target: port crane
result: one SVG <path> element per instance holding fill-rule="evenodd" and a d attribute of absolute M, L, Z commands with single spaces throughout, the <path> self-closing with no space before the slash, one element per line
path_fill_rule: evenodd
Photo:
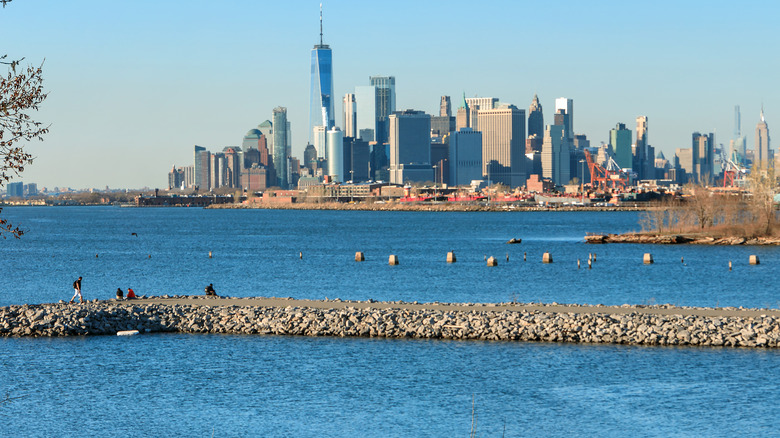
<path fill-rule="evenodd" d="M 723 174 L 723 188 L 732 187 L 739 187 L 743 185 L 739 183 L 744 180 L 748 172 L 747 169 L 737 164 L 736 155 L 736 150 L 729 159 L 721 151 L 721 163 Z"/>
<path fill-rule="evenodd" d="M 590 153 L 586 150 L 583 150 L 591 177 L 591 182 L 592 186 L 604 189 L 611 188 L 615 189 L 617 188 L 626 189 L 628 184 L 628 176 L 623 173 L 618 165 L 612 157 L 609 158 L 606 168 L 600 165 L 594 161 Z"/>

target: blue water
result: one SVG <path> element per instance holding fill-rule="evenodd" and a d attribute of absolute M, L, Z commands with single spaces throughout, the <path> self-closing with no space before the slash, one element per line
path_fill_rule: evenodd
<path fill-rule="evenodd" d="M 372 436 L 469 436 L 474 396 L 478 436 L 778 436 L 775 398 L 780 385 L 780 352 L 718 348 L 666 348 L 532 343 L 159 334 L 120 338 L 0 339 L 0 396 L 19 397 L 0 405 L 0 436 Z M 83 275 L 85 298 L 110 298 L 117 287 L 132 287 L 139 293 L 200 293 L 209 282 L 226 295 L 426 301 L 532 301 L 618 304 L 651 302 L 714 306 L 777 307 L 775 268 L 780 253 L 774 248 L 614 245 L 590 246 L 581 243 L 585 232 L 637 230 L 637 213 L 436 213 L 84 208 L 6 208 L 2 214 L 28 229 L 23 239 L 1 241 L 0 305 L 69 300 L 73 278 Z M 593 270 L 576 269 L 576 259 L 586 260 L 589 252 L 598 253 Z M 486 268 L 484 255 L 499 257 L 498 268 Z M 455 250 L 459 261 L 449 266 L 444 261 L 448 250 Z M 543 251 L 552 252 L 555 262 L 548 266 L 540 263 Z M 654 253 L 655 265 L 642 265 L 643 252 Z M 402 265 L 387 266 L 388 254 L 398 254 Z M 749 254 L 759 254 L 762 265 L 747 266 Z M 365 251 L 367 262 L 354 263 L 354 251 Z M 505 245 L 511 236 L 524 239 L 521 245 Z"/>

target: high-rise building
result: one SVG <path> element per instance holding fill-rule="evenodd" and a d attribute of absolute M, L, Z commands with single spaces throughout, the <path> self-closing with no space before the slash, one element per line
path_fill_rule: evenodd
<path fill-rule="evenodd" d="M 714 157 L 715 141 L 713 133 L 708 134 L 701 134 L 695 131 L 692 135 L 692 171 L 695 182 L 707 185 L 712 184 L 714 177 Z"/>
<path fill-rule="evenodd" d="M 633 164 L 632 137 L 631 130 L 627 130 L 624 123 L 617 123 L 616 128 L 610 130 L 610 145 L 615 154 L 615 160 L 620 168 L 632 168 Z"/>
<path fill-rule="evenodd" d="M 760 117 L 760 122 L 757 124 L 755 132 L 755 144 L 756 164 L 761 168 L 766 168 L 772 165 L 773 161 L 772 151 L 770 145 L 770 138 L 767 124 L 764 116 L 763 105 L 762 107 Z"/>
<path fill-rule="evenodd" d="M 536 93 L 529 108 L 528 121 L 528 138 L 536 134 L 541 140 L 544 136 L 545 132 L 544 126 L 543 109 Z"/>
<path fill-rule="evenodd" d="M 344 133 L 345 137 L 357 137 L 357 118 L 355 94 L 353 93 L 348 93 L 344 95 L 343 104 L 343 119 Z"/>
<path fill-rule="evenodd" d="M 465 97 L 465 92 L 463 98 L 461 105 L 458 109 L 456 115 L 456 130 L 470 127 L 470 114 L 468 104 Z"/>
<path fill-rule="evenodd" d="M 440 109 L 439 117 L 450 117 L 452 116 L 450 96 L 441 96 Z"/>
<path fill-rule="evenodd" d="M 334 119 L 335 115 L 334 111 L 333 78 L 332 52 L 329 46 L 323 43 L 322 20 L 322 9 L 320 9 L 320 40 L 319 44 L 315 45 L 311 52 L 311 85 L 309 125 L 309 130 L 310 136 L 313 131 L 314 126 L 325 126 L 327 130 L 335 125 Z"/>
<path fill-rule="evenodd" d="M 396 111 L 396 102 L 395 77 L 391 76 L 370 76 L 369 81 L 370 85 L 376 87 L 376 123 L 377 129 L 375 133 L 375 137 L 376 141 L 383 143 L 388 141 L 389 125 L 388 119 L 389 115 Z"/>
<path fill-rule="evenodd" d="M 269 151 L 269 154 L 273 157 L 274 150 L 273 143 L 273 124 L 270 120 L 266 120 L 260 124 L 257 129 L 263 133 L 266 139 L 267 144 L 266 145 Z"/>
<path fill-rule="evenodd" d="M 377 116 L 378 112 L 377 105 L 378 107 L 377 87 L 373 86 L 357 86 L 355 89 L 356 111 L 356 136 L 365 141 L 376 141 L 377 136 L 378 122 Z"/>
<path fill-rule="evenodd" d="M 312 142 L 319 158 L 327 159 L 327 132 L 325 126 L 313 126 Z"/>
<path fill-rule="evenodd" d="M 194 145 L 194 159 L 193 163 L 194 169 L 194 186 L 204 191 L 210 190 L 210 176 L 211 172 L 210 167 L 210 153 L 205 147 Z"/>
<path fill-rule="evenodd" d="M 9 182 L 6 188 L 8 197 L 24 197 L 24 182 Z"/>
<path fill-rule="evenodd" d="M 314 174 L 317 164 L 317 153 L 316 149 L 312 144 L 308 144 L 304 151 L 304 167 L 306 167 Z"/>
<path fill-rule="evenodd" d="M 474 180 L 479 180 L 483 178 L 482 151 L 482 133 L 466 127 L 452 133 L 449 143 L 450 183 L 457 186 L 468 185 Z"/>
<path fill-rule="evenodd" d="M 277 185 L 283 189 L 288 189 L 288 178 L 287 147 L 274 147 L 273 161 Z M 279 127 L 287 127 L 287 109 L 284 107 L 277 107 L 273 109 L 273 125 Z M 275 129 L 273 135 L 274 141 L 272 142 L 276 145 L 287 145 L 287 129 Z"/>
<path fill-rule="evenodd" d="M 241 158 L 239 155 L 239 151 L 232 147 L 226 147 L 223 151 L 225 158 L 226 171 L 225 186 L 233 188 L 240 187 Z"/>
<path fill-rule="evenodd" d="M 654 168 L 654 157 L 648 153 L 648 120 L 647 116 L 638 116 L 636 119 L 636 125 L 637 127 L 634 159 L 635 163 L 632 167 L 637 173 L 640 179 L 653 179 L 654 177 L 651 170 Z"/>
<path fill-rule="evenodd" d="M 370 151 L 368 142 L 359 139 L 348 137 L 344 137 L 343 142 L 344 176 L 349 180 L 356 182 L 368 181 L 370 179 L 369 170 Z"/>
<path fill-rule="evenodd" d="M 570 179 L 570 152 L 567 139 L 565 137 L 565 125 L 554 124 L 546 127 L 541 155 L 542 173 L 542 177 L 552 180 L 555 185 L 563 185 L 568 183 Z"/>
<path fill-rule="evenodd" d="M 389 116 L 390 133 L 389 138 L 390 153 L 389 160 L 390 183 L 401 184 L 412 181 L 433 181 L 433 173 L 431 163 L 430 122 L 430 116 L 421 111 L 408 110 L 395 112 Z"/>
<path fill-rule="evenodd" d="M 496 104 L 498 103 L 498 98 L 488 97 L 474 97 L 472 98 L 465 98 L 466 103 L 467 103 L 469 108 L 476 111 L 481 110 L 485 110 L 494 109 Z"/>
<path fill-rule="evenodd" d="M 555 100 L 555 113 L 557 113 L 561 110 L 563 110 L 567 116 L 567 120 L 564 129 L 565 135 L 572 141 L 574 136 L 573 123 L 573 99 L 572 99 L 562 97 Z"/>
<path fill-rule="evenodd" d="M 503 105 L 497 108 L 477 110 L 477 128 L 482 134 L 483 173 L 491 182 L 504 184 L 512 188 L 524 186 L 527 178 L 527 173 L 525 167 L 525 111 L 520 109 L 513 105 Z"/>
<path fill-rule="evenodd" d="M 344 151 L 343 153 L 344 139 L 343 133 L 338 127 L 334 127 L 327 132 L 327 153 L 328 157 L 327 162 L 328 170 L 327 174 L 336 182 L 343 182 L 347 180 L 344 174 Z"/>
<path fill-rule="evenodd" d="M 735 121 L 734 137 L 730 142 L 729 159 L 733 160 L 736 164 L 745 165 L 747 152 L 746 147 L 746 139 L 741 132 L 741 114 L 739 105 L 736 105 L 734 113 Z"/>

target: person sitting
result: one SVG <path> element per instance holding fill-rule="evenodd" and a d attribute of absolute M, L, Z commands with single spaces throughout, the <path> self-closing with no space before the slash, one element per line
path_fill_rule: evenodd
<path fill-rule="evenodd" d="M 137 297 L 132 289 L 133 288 L 128 288 L 127 297 L 127 299 L 134 299 Z"/>
<path fill-rule="evenodd" d="M 118 288 L 116 292 L 116 299 L 118 300 L 122 300 L 124 295 L 123 290 L 122 292 L 121 288 Z"/>
<path fill-rule="evenodd" d="M 214 288 L 213 289 L 213 284 L 209 284 L 205 289 L 205 292 L 207 296 L 217 296 L 217 295 Z"/>

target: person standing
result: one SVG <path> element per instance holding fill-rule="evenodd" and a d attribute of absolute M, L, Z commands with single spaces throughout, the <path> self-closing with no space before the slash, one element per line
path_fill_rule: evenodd
<path fill-rule="evenodd" d="M 80 277 L 73 283 L 74 291 L 74 295 L 68 303 L 72 303 L 77 296 L 80 300 L 80 304 L 84 302 L 81 291 L 81 285 L 82 277 Z"/>

